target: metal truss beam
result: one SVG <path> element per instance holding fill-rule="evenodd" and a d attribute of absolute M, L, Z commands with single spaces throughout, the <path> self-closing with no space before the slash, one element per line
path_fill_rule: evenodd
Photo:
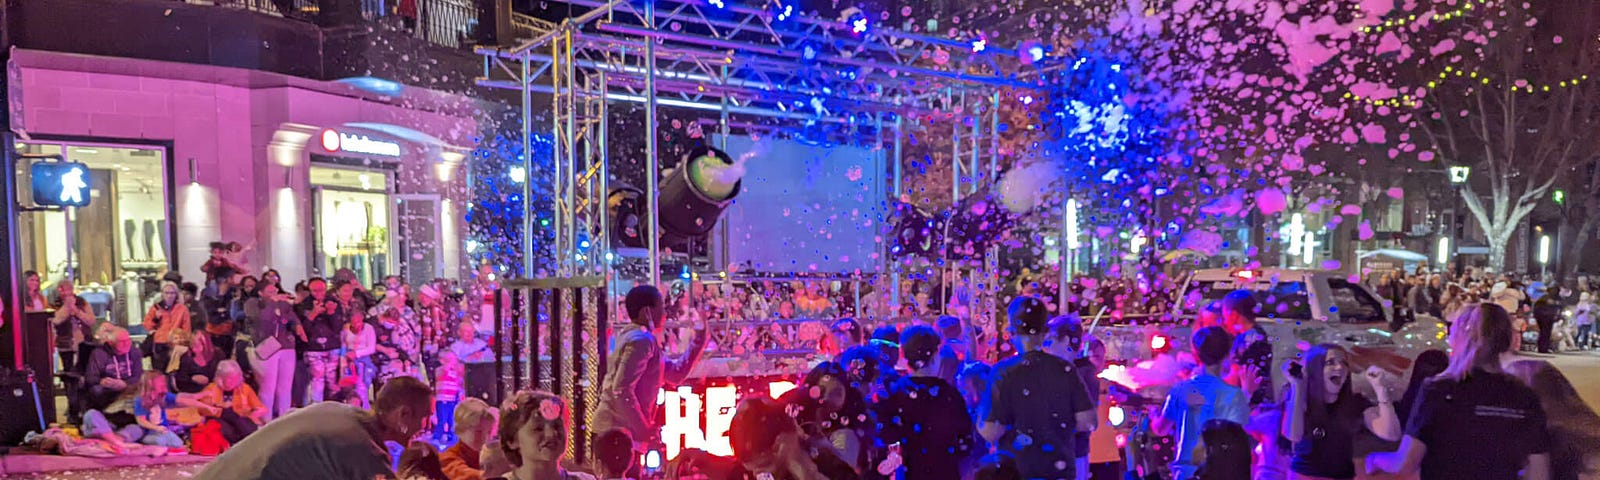
<path fill-rule="evenodd" d="M 606 198 L 609 191 L 608 126 L 610 101 L 637 102 L 646 106 L 646 169 L 659 170 L 659 150 L 654 137 L 657 106 L 688 108 L 719 114 L 717 131 L 726 136 L 739 117 L 760 117 L 798 124 L 842 124 L 854 141 L 875 144 L 882 166 L 893 171 L 891 196 L 900 195 L 906 119 L 949 118 L 951 122 L 952 195 L 958 200 L 994 180 L 998 166 L 999 88 L 1032 89 L 1033 82 L 999 74 L 1015 65 L 1016 51 L 996 46 L 976 47 L 971 39 L 945 39 L 875 27 L 863 29 L 833 21 L 783 14 L 782 0 L 769 0 L 764 8 L 722 4 L 731 0 L 563 0 L 589 11 L 556 24 L 523 20 L 515 23 L 533 38 L 509 48 L 477 48 L 485 60 L 479 86 L 520 90 L 523 102 L 523 137 L 526 144 L 536 119 L 531 106 L 532 94 L 551 95 L 550 129 L 553 133 L 554 272 L 558 275 L 612 274 Z M 649 217 L 658 213 L 656 175 L 644 187 Z M 649 282 L 661 281 L 660 252 L 651 241 Z M 657 222 L 650 222 L 649 239 L 659 238 Z M 527 212 L 525 232 L 532 232 L 534 212 Z M 900 268 L 886 263 L 885 268 L 898 277 Z"/>

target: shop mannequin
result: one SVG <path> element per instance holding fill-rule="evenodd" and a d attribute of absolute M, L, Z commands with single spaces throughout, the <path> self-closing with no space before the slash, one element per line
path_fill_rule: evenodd
<path fill-rule="evenodd" d="M 161 259 L 166 259 L 165 250 L 168 246 L 172 245 L 167 219 L 159 219 L 155 221 L 155 228 L 161 241 L 156 247 L 163 253 Z"/>
<path fill-rule="evenodd" d="M 156 234 L 156 229 L 155 222 L 151 220 L 145 220 L 143 223 L 143 243 L 145 256 L 145 260 L 152 261 L 156 260 L 155 252 L 160 250 L 153 245 L 152 241 Z M 162 232 L 166 230 L 163 227 Z"/>
<path fill-rule="evenodd" d="M 122 260 L 128 260 L 147 259 L 147 257 L 136 257 L 135 240 L 138 233 L 138 222 L 131 218 L 123 220 L 123 234 L 125 241 L 126 249 Z"/>

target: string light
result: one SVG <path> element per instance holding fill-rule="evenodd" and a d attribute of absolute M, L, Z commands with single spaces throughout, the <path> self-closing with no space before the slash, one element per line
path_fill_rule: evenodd
<path fill-rule="evenodd" d="M 1474 8 L 1474 4 L 1469 0 L 1463 6 L 1456 9 L 1444 12 L 1431 12 L 1425 13 L 1420 16 L 1414 14 L 1398 18 L 1386 20 L 1380 25 L 1367 26 L 1360 29 L 1362 34 L 1375 34 L 1394 29 L 1416 22 L 1421 18 L 1431 22 L 1439 22 L 1459 19 L 1463 17 Z M 1478 0 L 1477 3 L 1487 5 L 1489 0 Z"/>

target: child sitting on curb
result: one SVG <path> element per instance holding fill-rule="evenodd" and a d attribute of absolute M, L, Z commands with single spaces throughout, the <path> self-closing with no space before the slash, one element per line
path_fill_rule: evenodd
<path fill-rule="evenodd" d="M 183 439 L 174 430 L 180 426 L 169 420 L 167 414 L 167 409 L 185 406 L 197 406 L 198 402 L 186 395 L 172 394 L 167 390 L 167 377 L 160 372 L 146 371 L 140 378 L 137 394 L 131 397 L 131 404 L 118 402 L 107 409 L 111 414 L 92 409 L 84 414 L 83 433 L 84 437 L 95 437 L 108 441 L 118 450 L 129 443 L 167 447 L 172 455 L 187 453 Z M 131 419 L 128 411 L 121 408 L 131 408 Z"/>

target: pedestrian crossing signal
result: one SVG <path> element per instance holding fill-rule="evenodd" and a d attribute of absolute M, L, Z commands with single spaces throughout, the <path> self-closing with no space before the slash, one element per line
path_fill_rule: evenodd
<path fill-rule="evenodd" d="M 89 205 L 91 198 L 91 172 L 86 164 L 62 161 L 57 157 L 53 159 L 38 160 L 30 166 L 31 188 L 33 202 L 39 206 L 70 207 L 83 207 Z"/>

